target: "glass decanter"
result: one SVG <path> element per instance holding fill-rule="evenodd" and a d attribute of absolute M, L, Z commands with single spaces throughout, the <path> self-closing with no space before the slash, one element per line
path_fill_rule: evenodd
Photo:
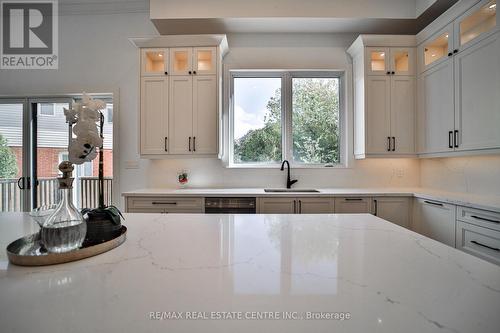
<path fill-rule="evenodd" d="M 41 241 L 45 248 L 50 252 L 61 253 L 70 251 L 80 248 L 85 238 L 87 229 L 86 223 L 81 214 L 72 202 L 72 184 L 74 179 L 71 177 L 74 167 L 70 162 L 65 161 L 59 164 L 59 170 L 63 173 L 62 177 L 58 178 L 60 195 L 60 202 L 52 215 L 43 223 L 41 231 Z"/>

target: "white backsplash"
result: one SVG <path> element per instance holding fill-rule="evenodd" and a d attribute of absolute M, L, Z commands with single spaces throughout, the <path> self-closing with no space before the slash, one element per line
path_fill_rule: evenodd
<path fill-rule="evenodd" d="M 448 191 L 485 195 L 491 195 L 500 196 L 500 155 L 492 155 L 490 156 L 479 156 L 448 158 L 422 159 L 420 163 L 421 177 L 421 186 L 424 187 Z"/>
<path fill-rule="evenodd" d="M 186 159 L 150 160 L 146 172 L 148 176 L 148 184 L 144 187 L 155 188 L 177 188 L 177 172 L 184 169 L 189 170 L 189 187 L 200 187 L 283 187 L 286 181 L 286 171 L 279 171 L 279 166 L 271 169 L 246 169 L 226 168 L 218 159 L 200 158 Z M 291 173 L 292 178 L 299 180 L 295 187 L 331 188 L 374 187 L 414 187 L 419 185 L 419 162 L 415 159 L 370 159 L 366 160 L 353 161 L 350 167 L 340 169 L 328 168 L 302 169 L 292 168 Z"/>

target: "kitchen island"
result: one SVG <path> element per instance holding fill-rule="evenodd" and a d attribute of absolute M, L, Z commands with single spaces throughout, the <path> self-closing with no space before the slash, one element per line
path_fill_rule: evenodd
<path fill-rule="evenodd" d="M 0 318 L 1 332 L 313 332 L 500 332 L 500 267 L 487 262 L 368 214 L 340 215 L 258 215 L 126 214 L 127 240 L 123 245 L 105 254 L 71 263 L 44 267 L 21 267 L 8 264 L 4 248 L 9 242 L 23 235 L 35 232 L 37 227 L 26 214 L 0 213 Z"/>

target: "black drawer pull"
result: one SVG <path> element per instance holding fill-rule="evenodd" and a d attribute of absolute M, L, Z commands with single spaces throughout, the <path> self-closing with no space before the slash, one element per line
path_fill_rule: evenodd
<path fill-rule="evenodd" d="M 361 201 L 364 199 L 360 198 L 345 198 L 345 201 Z"/>
<path fill-rule="evenodd" d="M 387 137 L 388 142 L 388 146 L 387 151 L 391 151 L 391 137 Z"/>
<path fill-rule="evenodd" d="M 177 205 L 177 202 L 152 202 L 153 205 Z"/>
<path fill-rule="evenodd" d="M 479 220 L 483 220 L 489 222 L 500 224 L 500 221 L 490 219 L 481 217 L 475 215 L 471 215 L 471 217 Z"/>
<path fill-rule="evenodd" d="M 482 247 L 490 249 L 495 251 L 500 252 L 500 249 L 498 248 L 491 247 L 487 245 L 483 244 L 473 240 L 473 241 L 470 242 L 472 243 Z"/>
<path fill-rule="evenodd" d="M 453 148 L 453 142 L 452 144 L 453 138 L 453 131 L 449 131 L 448 135 L 449 143 L 449 148 Z"/>
<path fill-rule="evenodd" d="M 437 206 L 443 207 L 443 204 L 442 203 L 438 203 L 425 200 L 424 203 L 425 203 Z"/>

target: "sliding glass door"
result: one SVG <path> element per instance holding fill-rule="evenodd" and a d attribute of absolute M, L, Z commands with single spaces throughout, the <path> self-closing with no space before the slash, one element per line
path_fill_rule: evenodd
<path fill-rule="evenodd" d="M 64 115 L 64 108 L 69 108 L 73 100 L 78 100 L 81 96 L 33 98 L 14 99 L 0 98 L 0 212 L 10 212 L 29 211 L 36 207 L 58 203 L 58 185 L 57 178 L 60 174 L 58 167 L 59 163 L 68 159 L 68 147 L 70 135 L 69 128 Z M 74 178 L 74 190 L 73 197 L 75 205 L 80 208 L 95 208 L 98 203 L 98 159 L 79 165 L 75 165 Z M 112 191 L 113 169 L 112 165 L 113 149 L 113 107 L 112 96 L 98 96 L 106 101 L 107 107 L 103 112 L 105 120 L 104 127 L 104 153 L 105 173 L 104 188 L 105 204 L 112 205 Z"/>
<path fill-rule="evenodd" d="M 29 188 L 28 172 L 26 161 L 28 150 L 26 149 L 27 139 L 25 134 L 27 131 L 24 120 L 27 116 L 26 100 L 22 99 L 0 99 L 0 212 L 13 212 L 24 211 L 28 209 L 29 198 L 28 193 L 23 190 Z"/>

